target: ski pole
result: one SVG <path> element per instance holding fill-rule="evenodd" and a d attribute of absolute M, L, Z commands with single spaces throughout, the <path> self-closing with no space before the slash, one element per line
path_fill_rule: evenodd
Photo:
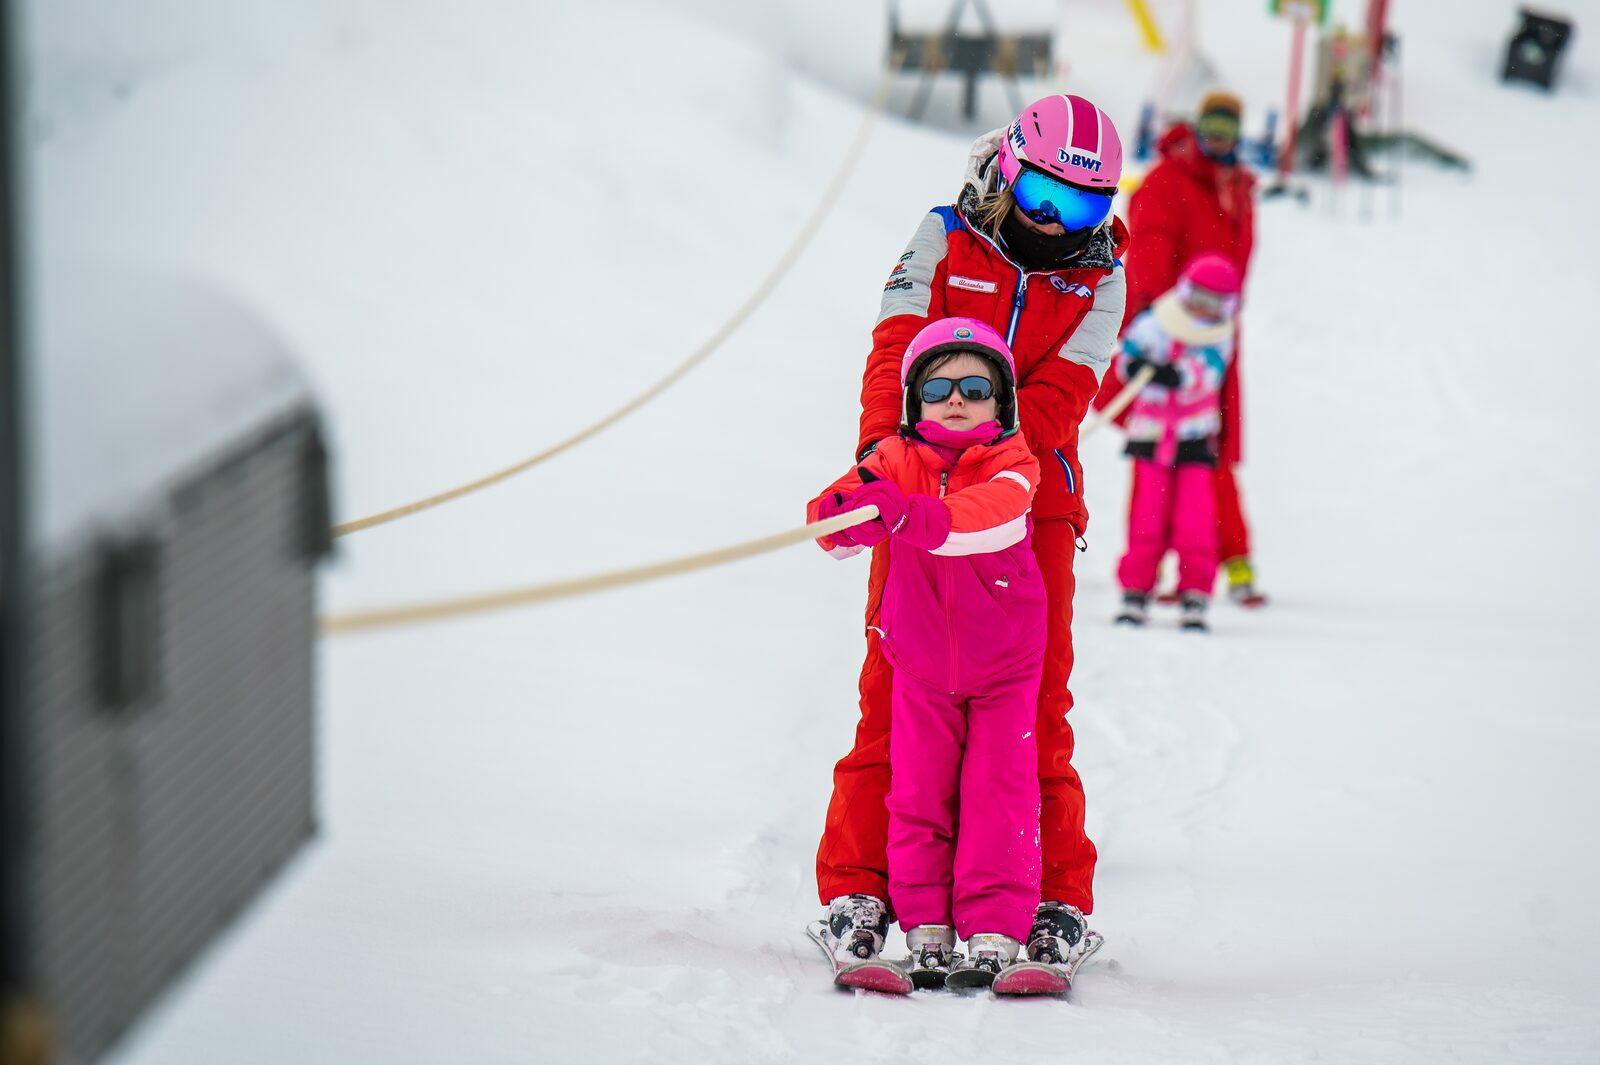
<path fill-rule="evenodd" d="M 1333 192 L 1330 202 L 1331 214 L 1343 218 L 1344 198 L 1348 175 L 1348 153 L 1347 138 L 1349 134 L 1349 125 L 1346 112 L 1342 104 L 1335 109 L 1332 117 L 1330 139 L 1330 163 Z"/>
<path fill-rule="evenodd" d="M 1297 9 L 1292 17 L 1293 25 L 1289 77 L 1286 106 L 1287 135 L 1283 153 L 1279 160 L 1279 183 L 1286 186 L 1295 166 L 1294 158 L 1297 142 L 1299 100 L 1307 17 L 1303 11 Z"/>
<path fill-rule="evenodd" d="M 1398 220 L 1401 215 L 1401 202 L 1403 178 L 1408 148 L 1404 126 L 1402 52 L 1398 37 L 1392 39 L 1393 57 L 1393 70 L 1389 85 L 1392 95 L 1392 121 L 1396 139 L 1396 158 L 1394 179 L 1391 192 L 1391 218 Z"/>
<path fill-rule="evenodd" d="M 1372 82 L 1368 92 L 1365 120 L 1369 131 L 1368 143 L 1373 144 L 1384 135 L 1385 112 L 1377 68 L 1378 60 L 1376 56 L 1371 60 L 1373 64 Z M 1369 223 L 1372 219 L 1375 194 L 1373 188 L 1376 178 L 1369 167 L 1360 187 L 1358 217 L 1361 223 Z M 1371 158 L 1370 151 L 1366 158 Z"/>

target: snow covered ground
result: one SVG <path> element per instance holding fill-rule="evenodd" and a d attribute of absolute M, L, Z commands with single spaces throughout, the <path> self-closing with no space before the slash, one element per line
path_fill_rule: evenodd
<path fill-rule="evenodd" d="M 799 548 L 719 571 L 520 612 L 328 641 L 322 649 L 321 840 L 114 1056 L 119 1065 L 214 1062 L 887 1061 L 930 1052 L 1127 1062 L 1592 1062 L 1600 1059 L 1600 920 L 1595 905 L 1600 689 L 1594 666 L 1599 373 L 1585 327 L 1595 291 L 1600 63 L 1583 32 L 1600 25 L 1600 0 L 1569 1 L 1580 27 L 1557 95 L 1501 86 L 1494 78 L 1512 7 L 1398 0 L 1393 18 L 1406 43 L 1406 122 L 1473 156 L 1471 178 L 1409 167 L 1399 216 L 1383 191 L 1363 224 L 1358 193 L 1262 205 L 1244 338 L 1249 425 L 1244 483 L 1272 608 L 1252 615 L 1219 606 L 1212 639 L 1110 626 L 1126 477 L 1111 434 L 1086 445 L 1091 551 L 1080 557 L 1074 719 L 1100 863 L 1095 921 L 1108 943 L 1066 1002 L 855 998 L 834 991 L 800 926 L 816 911 L 811 863 L 834 762 L 851 741 L 864 569 Z M 337 443 L 340 518 L 353 518 L 487 472 L 586 425 L 680 360 L 732 311 L 780 252 L 839 162 L 876 79 L 881 9 L 837 0 L 794 10 L 722 0 L 548 4 L 303 0 L 236 10 L 189 0 L 34 5 L 31 135 L 41 250 L 81 247 L 191 272 L 229 289 L 282 331 L 326 405 Z M 446 508 L 345 540 L 324 585 L 330 611 L 532 582 L 682 554 L 798 524 L 803 500 L 850 461 L 860 367 L 883 276 L 923 211 L 954 193 L 969 136 L 888 119 L 811 248 L 755 317 L 707 364 L 620 427 L 515 481 Z M 1070 88 L 1108 102 L 1128 139 L 1155 72 L 1120 2 L 1075 4 Z M 1203 45 L 1258 113 L 1280 94 L 1288 32 L 1253 0 L 1203 3 Z M 934 108 L 955 125 L 953 85 Z"/>

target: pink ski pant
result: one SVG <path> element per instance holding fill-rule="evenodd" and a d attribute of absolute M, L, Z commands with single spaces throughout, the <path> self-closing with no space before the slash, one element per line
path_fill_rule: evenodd
<path fill-rule="evenodd" d="M 1040 798 L 1035 728 L 1042 659 L 987 687 L 980 693 L 951 694 L 931 688 L 898 670 L 893 678 L 887 852 L 889 895 L 902 929 L 924 924 L 954 925 L 961 939 L 976 933 L 1000 933 L 1025 941 L 1039 900 L 1041 879 Z"/>
<path fill-rule="evenodd" d="M 1122 588 L 1150 593 L 1156 582 L 1158 565 L 1169 548 L 1179 556 L 1178 592 L 1196 590 L 1210 595 L 1218 566 L 1215 472 L 1211 467 L 1197 464 L 1166 466 L 1142 459 L 1135 460 L 1128 533 L 1128 548 L 1119 565 L 1117 577 Z"/>

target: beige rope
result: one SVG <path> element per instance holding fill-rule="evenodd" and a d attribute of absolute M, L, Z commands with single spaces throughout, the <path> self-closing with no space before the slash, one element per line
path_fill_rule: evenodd
<path fill-rule="evenodd" d="M 619 408 L 588 427 L 527 458 L 501 470 L 413 502 L 334 526 L 332 533 L 335 538 L 388 523 L 459 498 L 515 476 L 587 440 L 653 400 L 714 352 L 751 314 L 775 288 L 833 208 L 858 161 L 887 102 L 893 79 L 904 59 L 903 51 L 895 52 L 840 167 L 789 247 L 731 317 L 687 358 L 656 383 Z"/>
<path fill-rule="evenodd" d="M 441 619 L 576 596 L 708 568 L 770 552 L 865 522 L 878 516 L 877 507 L 869 505 L 816 523 L 723 548 L 634 568 L 486 594 L 329 616 L 322 620 L 322 632 L 332 635 L 415 622 Z M 1103 410 L 1097 420 L 1086 425 L 1080 433 L 1080 442 L 1114 419 L 1153 377 L 1155 367 L 1145 366 Z"/>
<path fill-rule="evenodd" d="M 475 596 L 324 617 L 321 630 L 326 634 L 336 634 L 420 621 L 440 619 L 575 596 L 699 570 L 773 551 L 805 540 L 818 538 L 878 517 L 876 506 L 870 505 L 788 531 L 707 552 L 630 569 Z"/>

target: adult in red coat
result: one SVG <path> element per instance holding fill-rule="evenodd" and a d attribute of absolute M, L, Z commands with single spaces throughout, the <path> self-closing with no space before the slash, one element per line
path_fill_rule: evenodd
<path fill-rule="evenodd" d="M 858 459 L 901 430 L 901 360 L 908 344 L 923 326 L 943 317 L 970 317 L 992 325 L 1015 354 L 1019 424 L 1042 470 L 1031 513 L 1034 553 L 1046 586 L 1048 631 L 1036 726 L 1041 786 L 1042 898 L 1057 908 L 1042 906 L 1031 945 L 1050 927 L 1073 944 L 1081 941 L 1081 915 L 1091 911 L 1095 848 L 1085 833 L 1083 784 L 1072 764 L 1073 734 L 1069 724 L 1074 543 L 1087 524 L 1077 450 L 1079 424 L 1099 388 L 1123 320 L 1125 282 L 1120 262 L 1128 234 L 1121 221 L 1108 215 L 1121 155 L 1109 118 L 1082 98 L 1068 97 L 1074 119 L 1067 140 L 1050 146 L 1048 160 L 1076 160 L 1105 182 L 1101 221 L 1075 230 L 1032 222 L 1019 208 L 1024 188 L 1016 174 L 1017 195 L 1002 178 L 1003 146 L 1034 134 L 1019 121 L 976 142 L 958 201 L 927 213 L 888 277 L 863 380 Z M 853 749 L 834 768 L 834 789 L 817 858 L 818 894 L 841 929 L 860 919 L 876 920 L 885 894 L 891 669 L 882 652 L 876 629 L 892 543 L 874 547 L 866 612 L 867 652 L 860 679 L 860 717 Z M 864 900 L 866 918 L 850 915 L 851 899 Z M 1059 920 L 1068 906 L 1076 911 L 1070 929 Z"/>
<path fill-rule="evenodd" d="M 1224 254 L 1246 276 L 1254 242 L 1254 176 L 1237 159 L 1241 106 L 1237 96 L 1218 92 L 1205 97 L 1197 123 L 1176 125 L 1159 140 L 1160 159 L 1131 197 L 1129 216 L 1132 238 L 1127 264 L 1128 295 L 1125 320 L 1129 321 L 1175 285 L 1184 266 L 1204 252 Z M 1220 556 L 1234 592 L 1252 583 L 1249 531 L 1240 500 L 1234 468 L 1242 459 L 1242 407 L 1238 342 L 1224 382 L 1221 405 L 1222 421 L 1216 479 Z M 1115 373 L 1107 374 L 1098 403 L 1108 402 L 1126 384 Z"/>

